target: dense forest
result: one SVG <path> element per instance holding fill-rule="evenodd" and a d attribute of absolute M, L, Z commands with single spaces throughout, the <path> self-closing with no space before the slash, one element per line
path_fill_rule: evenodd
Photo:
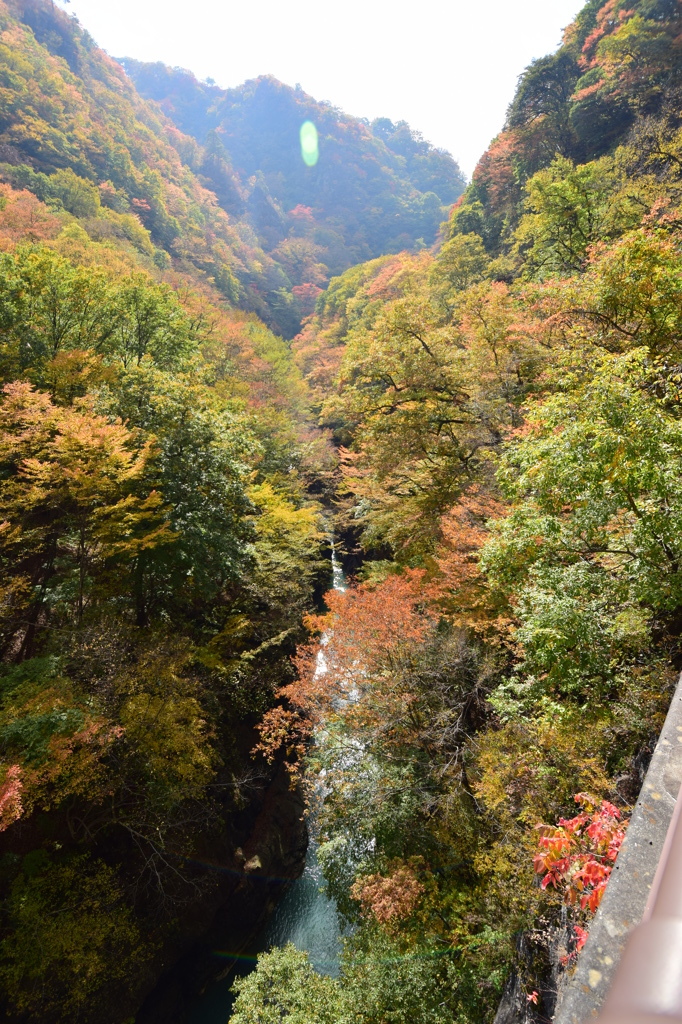
<path fill-rule="evenodd" d="M 238 985 L 233 1024 L 476 1024 L 494 1019 L 501 998 L 518 1024 L 551 1018 L 558 976 L 573 966 L 610 871 L 682 662 L 682 379 L 680 347 L 682 328 L 682 4 L 677 0 L 588 0 L 556 52 L 523 73 L 503 127 L 465 187 L 456 164 L 400 121 L 361 122 L 266 77 L 226 91 L 177 69 L 112 60 L 50 0 L 0 0 L 0 839 L 0 1008 L 9 1024 L 118 1024 L 145 1019 L 145 999 L 218 919 L 263 918 L 271 893 L 250 878 L 293 878 L 302 866 L 301 800 L 323 769 L 327 795 L 317 818 L 326 883 L 349 927 L 338 979 L 315 973 L 305 953 L 290 946 L 268 952 Z M 332 531 L 354 581 L 347 591 L 330 591 L 329 542 Z M 305 120 L 317 125 L 319 160 L 302 161 L 298 131 Z"/>

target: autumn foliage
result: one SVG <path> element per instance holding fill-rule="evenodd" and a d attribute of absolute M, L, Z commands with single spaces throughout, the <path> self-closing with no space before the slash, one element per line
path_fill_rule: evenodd
<path fill-rule="evenodd" d="M 263 876 L 280 876 L 288 842 L 303 848 L 298 796 L 280 798 L 282 781 L 315 798 L 317 853 L 328 891 L 348 928 L 339 979 L 317 975 L 304 954 L 290 947 L 267 954 L 239 988 L 235 1020 L 294 1013 L 299 1024 L 477 1024 L 495 1019 L 512 970 L 528 1024 L 550 1019 L 557 969 L 571 964 L 608 883 L 675 675 L 682 617 L 682 134 L 679 121 L 680 5 L 676 0 L 590 0 L 567 31 L 561 48 L 525 70 L 503 126 L 465 190 L 455 163 L 402 122 L 360 122 L 266 76 L 227 91 L 180 70 L 128 62 L 129 77 L 51 0 L 0 2 L 0 900 L 0 1016 L 12 1022 L 116 1024 L 129 1019 L 218 906 L 233 914 L 232 889 L 269 899 L 272 886 L 241 885 L 245 850 L 256 843 Z M 296 133 L 307 116 L 318 125 L 321 158 L 313 172 L 301 163 Z M 330 590 L 329 536 L 352 578 L 346 590 Z M 555 937 L 568 922 L 571 952 L 557 963 Z"/>
<path fill-rule="evenodd" d="M 21 779 L 21 769 L 19 765 L 11 765 L 7 769 L 0 793 L 0 832 L 20 818 L 23 811 L 22 799 L 21 797 L 23 786 Z"/>
<path fill-rule="evenodd" d="M 423 572 L 416 570 L 403 575 L 390 577 L 378 587 L 363 585 L 344 591 L 330 591 L 324 597 L 329 611 L 324 615 L 307 617 L 308 627 L 324 637 L 322 641 L 315 639 L 299 649 L 296 659 L 297 680 L 279 689 L 277 696 L 285 703 L 267 712 L 260 727 L 261 739 L 258 749 L 271 759 L 283 745 L 295 761 L 304 754 L 307 742 L 318 728 L 329 724 L 330 717 L 342 717 L 350 727 L 364 732 L 385 731 L 397 741 L 403 730 L 417 727 L 419 696 L 400 683 L 400 666 L 407 660 L 433 627 L 433 613 L 423 606 L 420 588 Z"/>
<path fill-rule="evenodd" d="M 381 925 L 389 926 L 410 916 L 417 907 L 424 891 L 424 887 L 409 866 L 401 866 L 386 877 L 379 874 L 370 875 L 356 881 L 351 888 L 351 893 L 360 903 L 365 914 L 370 915 Z"/>
<path fill-rule="evenodd" d="M 533 859 L 535 871 L 542 875 L 541 888 L 546 890 L 550 885 L 562 893 L 565 901 L 570 906 L 579 905 L 580 909 L 595 913 L 601 901 L 626 832 L 627 822 L 622 822 L 621 812 L 607 800 L 600 801 L 585 793 L 578 793 L 574 798 L 582 809 L 580 814 L 570 819 L 561 818 L 556 826 L 537 826 L 541 833 L 538 842 L 542 850 Z"/>

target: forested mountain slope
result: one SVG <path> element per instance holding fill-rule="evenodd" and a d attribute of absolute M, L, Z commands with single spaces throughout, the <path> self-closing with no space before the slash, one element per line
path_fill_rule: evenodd
<path fill-rule="evenodd" d="M 230 299 L 246 308 L 267 311 L 267 297 L 272 288 L 267 275 L 275 270 L 244 225 L 238 230 L 182 159 L 183 138 L 138 96 L 119 66 L 104 54 L 73 20 L 44 0 L 19 0 L 2 5 L 2 113 L 0 117 L 1 177 L 15 186 L 28 188 L 40 199 L 63 208 L 80 219 L 94 241 L 115 239 L 130 246 L 154 265 L 198 272 Z"/>
<path fill-rule="evenodd" d="M 397 155 L 360 123 L 268 79 L 243 87 L 243 94 L 221 93 L 223 112 L 230 111 L 241 129 L 233 134 L 238 159 L 251 149 L 257 160 L 234 169 L 221 141 L 222 125 L 205 140 L 199 124 L 187 117 L 181 120 L 201 137 L 202 145 L 180 131 L 153 105 L 141 98 L 118 64 L 101 51 L 75 21 L 45 0 L 8 0 L 3 12 L 2 113 L 0 120 L 0 176 L 81 217 L 93 238 L 114 237 L 124 240 L 158 264 L 200 272 L 237 306 L 256 312 L 279 333 L 292 337 L 332 269 L 335 273 L 372 254 L 432 242 L 448 205 L 462 192 L 464 181 L 454 161 L 415 138 L 404 125 L 383 130 L 406 155 Z M 322 157 L 317 167 L 305 168 L 297 135 L 304 115 L 320 118 Z M 279 148 L 268 156 L 262 141 L 269 136 L 273 120 L 277 121 Z M 254 124 L 261 145 L 246 126 Z M 310 212 L 324 197 L 322 212 Z M 288 188 L 275 188 L 275 183 L 287 179 Z"/>
<path fill-rule="evenodd" d="M 588 224 L 574 225 L 569 215 L 567 223 L 584 246 L 603 237 L 614 237 L 620 226 L 604 222 L 599 218 L 601 196 L 600 171 L 611 166 L 610 156 L 627 140 L 634 163 L 619 167 L 622 182 L 639 177 L 656 177 L 675 169 L 675 157 L 667 144 L 679 126 L 682 102 L 679 81 L 682 14 L 678 0 L 636 0 L 631 4 L 591 0 L 564 34 L 564 44 L 556 53 L 535 62 L 525 71 L 508 112 L 506 126 L 481 159 L 453 220 L 454 231 L 477 231 L 493 255 L 514 245 L 511 236 L 524 212 L 531 210 L 537 190 L 552 181 L 552 173 L 537 179 L 534 191 L 528 194 L 527 182 L 540 168 L 557 167 L 554 178 L 562 178 L 561 156 L 579 166 L 592 166 L 592 180 L 581 185 L 588 204 L 582 217 Z"/>
<path fill-rule="evenodd" d="M 268 956 L 241 986 L 234 1022 L 251 1024 L 266 1002 L 302 1021 L 492 1022 L 503 997 L 503 1021 L 550 1020 L 560 977 L 575 961 L 613 865 L 629 809 L 637 795 L 682 656 L 682 421 L 680 411 L 682 312 L 682 131 L 679 86 L 682 63 L 682 4 L 668 0 L 589 0 L 556 54 L 535 63 L 522 77 L 504 129 L 481 160 L 468 189 L 453 210 L 442 245 L 432 251 L 384 256 L 335 277 L 293 345 L 325 425 L 335 433 L 343 466 L 336 517 L 362 568 L 354 589 L 327 597 L 329 613 L 310 623 L 334 637 L 324 648 L 326 675 L 315 672 L 319 641 L 298 650 L 299 678 L 281 689 L 282 709 L 263 718 L 263 746 L 274 753 L 286 721 L 292 770 L 323 765 L 331 792 L 322 811 L 320 859 L 339 904 L 356 927 L 346 949 L 340 984 L 309 976 L 304 957 L 291 948 Z M 334 742 L 305 747 L 321 724 Z"/>
<path fill-rule="evenodd" d="M 122 62 L 142 96 L 155 100 L 180 130 L 192 136 L 203 146 L 193 167 L 232 215 L 246 218 L 256 232 L 261 245 L 283 269 L 295 287 L 326 285 L 330 274 L 336 274 L 365 259 L 434 242 L 447 210 L 463 191 L 464 179 L 451 155 L 434 149 L 406 124 L 379 118 L 370 124 L 347 115 L 328 104 L 317 102 L 300 89 L 289 88 L 268 75 L 227 91 L 196 80 L 189 72 L 125 58 Z M 309 167 L 301 159 L 298 130 L 306 120 L 315 123 L 319 138 L 319 162 Z"/>

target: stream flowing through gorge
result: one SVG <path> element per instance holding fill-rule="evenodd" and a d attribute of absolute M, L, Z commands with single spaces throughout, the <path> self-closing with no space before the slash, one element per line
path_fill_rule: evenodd
<path fill-rule="evenodd" d="M 269 921 L 247 955 L 235 956 L 234 966 L 222 980 L 211 986 L 198 1000 L 189 1017 L 189 1024 L 227 1024 L 234 1004 L 234 996 L 230 990 L 236 978 L 245 976 L 255 968 L 257 954 L 292 942 L 298 949 L 308 953 L 313 966 L 320 974 L 338 976 L 342 932 L 335 903 L 326 893 L 326 885 L 317 856 L 318 845 L 313 817 L 309 821 L 310 838 L 303 875 L 291 884 L 277 905 Z M 342 591 L 346 589 L 346 579 L 332 543 L 333 588 Z M 318 656 L 318 672 L 324 672 L 324 654 L 321 650 Z M 328 642 L 329 637 L 324 637 L 323 643 Z"/>

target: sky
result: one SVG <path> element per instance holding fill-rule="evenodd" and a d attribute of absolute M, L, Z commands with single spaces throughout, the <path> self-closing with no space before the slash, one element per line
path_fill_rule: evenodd
<path fill-rule="evenodd" d="M 200 0 L 69 0 L 59 0 L 112 56 L 162 62 L 190 69 L 201 79 L 213 78 L 219 86 L 231 87 L 262 74 L 271 74 L 288 85 L 300 84 L 307 93 L 358 117 L 405 120 L 434 145 L 451 152 L 467 175 L 501 127 L 519 75 L 531 61 L 553 51 L 560 42 L 562 31 L 583 5 L 583 0 L 409 0 Z"/>

